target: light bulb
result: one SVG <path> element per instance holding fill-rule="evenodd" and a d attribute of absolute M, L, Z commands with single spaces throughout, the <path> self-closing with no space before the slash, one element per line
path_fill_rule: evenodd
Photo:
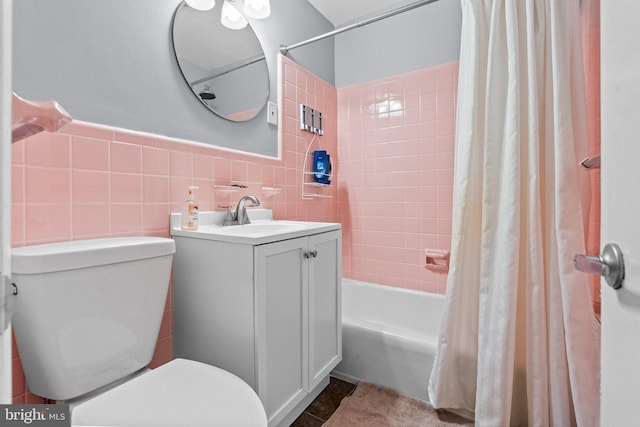
<path fill-rule="evenodd" d="M 207 11 L 213 9 L 215 6 L 215 0 L 185 0 L 188 6 L 189 6 L 194 9 L 202 11 Z"/>
<path fill-rule="evenodd" d="M 270 0 L 245 0 L 244 5 L 244 13 L 248 16 L 255 19 L 264 19 L 270 16 L 271 11 L 270 6 Z"/>
<path fill-rule="evenodd" d="M 242 14 L 232 5 L 227 1 L 225 1 L 222 8 L 221 18 L 221 22 L 225 27 L 236 30 L 246 27 L 248 23 Z"/>

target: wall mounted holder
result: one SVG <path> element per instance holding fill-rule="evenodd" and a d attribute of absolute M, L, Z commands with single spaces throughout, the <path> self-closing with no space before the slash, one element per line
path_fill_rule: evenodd
<path fill-rule="evenodd" d="M 316 182 L 314 178 L 318 174 L 315 172 L 308 169 L 307 170 L 308 160 L 311 156 L 313 162 L 313 159 L 310 153 L 310 149 L 319 134 L 315 133 L 308 145 L 305 153 L 302 171 L 302 189 L 301 195 L 303 200 L 307 200 L 319 198 L 331 198 L 334 196 L 326 194 L 320 193 L 312 190 L 326 188 L 331 185 L 328 183 Z M 329 178 L 331 174 L 321 174 Z M 306 191 L 311 190 L 313 191 Z"/>
<path fill-rule="evenodd" d="M 450 252 L 445 250 L 431 249 L 425 249 L 425 268 L 435 271 L 448 271 L 449 267 L 449 262 Z"/>
<path fill-rule="evenodd" d="M 61 127 L 72 121 L 71 116 L 54 100 L 38 102 L 30 101 L 21 98 L 13 92 L 12 99 L 12 144 L 30 136 L 44 131 L 55 132 Z"/>
<path fill-rule="evenodd" d="M 282 190 L 281 188 L 271 187 L 261 187 L 261 189 L 263 197 L 268 198 L 281 194 Z"/>
<path fill-rule="evenodd" d="M 322 136 L 324 134 L 323 129 L 323 123 L 322 112 L 318 111 L 300 103 L 300 129 L 306 131 Z"/>

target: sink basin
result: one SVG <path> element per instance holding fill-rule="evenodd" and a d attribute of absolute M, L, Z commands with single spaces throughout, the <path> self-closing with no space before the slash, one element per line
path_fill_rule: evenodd
<path fill-rule="evenodd" d="M 214 225 L 209 225 L 201 227 L 200 231 L 208 233 L 221 234 L 232 236 L 255 237 L 274 235 L 292 232 L 303 229 L 309 228 L 310 223 L 287 221 L 282 221 L 274 220 L 270 221 L 259 222 L 241 225 L 224 226 Z"/>
<path fill-rule="evenodd" d="M 328 231 L 341 229 L 340 223 L 333 223 L 298 221 L 282 220 L 260 219 L 248 224 L 241 225 L 223 226 L 218 223 L 201 224 L 198 229 L 193 231 L 187 230 L 183 230 L 177 227 L 172 228 L 172 235 L 222 241 L 256 245 L 295 238 L 313 234 L 322 233 Z"/>

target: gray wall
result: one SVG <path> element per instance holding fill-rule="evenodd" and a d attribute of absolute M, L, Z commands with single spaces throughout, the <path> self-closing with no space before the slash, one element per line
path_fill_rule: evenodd
<path fill-rule="evenodd" d="M 55 99 L 76 119 L 180 138 L 273 156 L 277 155 L 277 128 L 266 123 L 266 108 L 255 119 L 244 123 L 233 123 L 220 118 L 207 110 L 194 96 L 182 78 L 173 51 L 171 40 L 171 19 L 180 0 L 21 0 L 14 3 L 14 91 L 25 98 L 33 100 Z M 333 26 L 304 0 L 275 0 L 271 2 L 272 16 L 265 20 L 253 21 L 254 29 L 264 48 L 270 72 L 270 101 L 277 102 L 277 56 L 280 44 L 291 44 L 331 30 Z M 333 40 L 296 51 L 292 59 L 334 85 L 334 59 Z"/>
<path fill-rule="evenodd" d="M 415 9 L 338 35 L 335 41 L 335 78 L 337 87 L 352 85 L 449 62 L 459 59 L 460 32 L 461 26 L 461 11 L 460 0 L 440 0 L 436 2 Z M 412 3 L 416 0 L 412 0 L 401 4 Z"/>
<path fill-rule="evenodd" d="M 232 123 L 215 116 L 197 100 L 184 82 L 174 56 L 171 40 L 171 19 L 180 0 L 21 0 L 14 3 L 14 90 L 23 97 L 34 100 L 55 99 L 77 119 L 233 148 L 273 156 L 277 155 L 277 128 L 266 123 L 266 108 L 250 122 Z M 290 51 L 288 57 L 337 87 L 360 83 L 455 60 L 459 57 L 461 15 L 460 0 L 440 0 L 434 3 L 337 36 Z M 280 44 L 290 45 L 332 30 L 333 26 L 304 0 L 273 0 L 271 18 L 251 22 L 264 48 L 270 73 L 270 101 L 277 102 L 277 57 Z"/>

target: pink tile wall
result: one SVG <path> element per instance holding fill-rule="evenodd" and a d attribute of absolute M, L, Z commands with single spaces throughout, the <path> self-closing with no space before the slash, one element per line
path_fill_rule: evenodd
<path fill-rule="evenodd" d="M 13 145 L 13 246 L 112 236 L 143 235 L 169 236 L 169 212 L 179 211 L 188 185 L 200 185 L 197 195 L 201 210 L 210 210 L 231 204 L 244 194 L 255 194 L 265 207 L 273 209 L 275 218 L 339 222 L 343 224 L 343 276 L 386 285 L 444 293 L 447 274 L 424 269 L 424 248 L 450 249 L 456 87 L 458 62 L 454 62 L 338 90 L 290 60 L 280 56 L 280 160 L 245 154 L 195 143 L 75 121 L 57 134 L 43 133 Z M 326 188 L 306 187 L 306 192 L 327 196 L 302 200 L 304 154 L 314 135 L 298 130 L 299 103 L 323 112 L 325 135 L 314 140 L 309 152 L 319 148 L 329 151 L 334 162 L 334 185 Z M 585 59 L 591 151 L 599 153 L 599 29 L 585 33 Z M 172 359 L 172 329 L 173 297 L 171 288 L 152 367 Z M 599 171 L 591 172 L 594 194 L 588 239 L 590 253 L 599 252 Z M 27 391 L 19 359 L 14 357 L 14 401 L 18 403 L 42 401 Z M 230 195 L 213 187 L 243 183 L 249 187 Z M 599 313 L 599 280 L 592 281 L 594 305 Z M 274 196 L 270 188 L 280 189 Z"/>
<path fill-rule="evenodd" d="M 282 130 L 281 135 L 281 148 L 285 164 L 289 167 L 285 181 L 292 185 L 288 188 L 286 213 L 303 219 L 323 221 L 328 219 L 333 222 L 338 221 L 337 206 L 337 172 L 332 179 L 332 185 L 328 187 L 316 187 L 309 185 L 304 185 L 305 200 L 302 200 L 303 180 L 308 183 L 312 181 L 311 176 L 300 173 L 306 165 L 307 173 L 312 171 L 313 150 L 326 150 L 331 157 L 334 171 L 340 169 L 340 165 L 337 144 L 337 118 L 338 114 L 337 99 L 337 89 L 286 57 L 280 56 L 280 75 L 282 76 L 280 100 Z M 322 113 L 324 135 L 314 137 L 312 133 L 300 130 L 299 121 L 300 103 Z M 305 154 L 307 159 L 305 166 Z"/>
<path fill-rule="evenodd" d="M 75 121 L 56 134 L 41 133 L 13 145 L 13 212 L 12 235 L 14 247 L 51 242 L 115 236 L 148 235 L 169 237 L 169 214 L 180 210 L 188 185 L 200 185 L 197 197 L 201 210 L 210 210 L 236 202 L 243 194 L 254 194 L 261 200 L 263 207 L 273 208 L 275 218 L 326 221 L 336 222 L 336 186 L 320 190 L 334 199 L 301 200 L 303 158 L 310 135 L 297 130 L 296 109 L 290 105 L 300 101 L 324 113 L 325 135 L 319 139 L 320 147 L 336 154 L 337 100 L 335 88 L 286 59 L 282 65 L 284 70 L 281 115 L 281 160 L 244 154 L 195 143 Z M 172 341 L 173 295 L 171 286 L 156 350 L 151 367 L 160 365 L 172 359 Z M 43 401 L 27 391 L 17 349 L 14 349 L 14 403 Z M 244 184 L 249 187 L 231 195 L 214 190 L 214 185 Z M 262 187 L 279 188 L 281 193 L 270 196 Z"/>
<path fill-rule="evenodd" d="M 339 222 L 343 224 L 343 276 L 393 286 L 443 293 L 447 274 L 424 269 L 424 248 L 450 249 L 457 61 L 359 85 L 336 89 L 287 58 L 280 57 L 280 160 L 240 153 L 189 142 L 80 122 L 69 124 L 61 133 L 36 135 L 13 146 L 13 246 L 98 237 L 137 235 L 169 236 L 168 214 L 180 209 L 187 185 L 200 185 L 197 195 L 201 210 L 210 210 L 233 203 L 244 194 L 255 194 L 265 207 L 273 209 L 275 218 Z M 325 135 L 314 140 L 309 152 L 319 148 L 329 151 L 334 162 L 334 185 L 326 188 L 306 187 L 306 192 L 327 196 L 302 200 L 304 154 L 314 135 L 298 130 L 299 103 L 323 112 Z M 599 153 L 599 31 L 589 32 L 585 56 L 591 151 Z M 172 358 L 172 321 L 173 299 L 171 290 L 152 366 L 159 366 Z M 594 192 L 588 241 L 591 254 L 599 251 L 599 172 L 591 172 Z M 14 359 L 14 402 L 33 402 L 39 399 L 27 392 L 19 359 Z M 231 195 L 213 187 L 243 183 L 249 187 Z M 592 282 L 594 305 L 599 310 L 599 281 Z M 268 188 L 281 190 L 273 196 Z"/>
<path fill-rule="evenodd" d="M 435 272 L 425 268 L 424 255 L 425 248 L 450 250 L 451 229 L 454 135 L 458 61 L 392 77 L 338 89 L 338 140 L 339 154 L 338 219 L 343 225 L 343 276 L 380 284 L 434 292 L 443 293 L 446 285 L 446 272 Z"/>

